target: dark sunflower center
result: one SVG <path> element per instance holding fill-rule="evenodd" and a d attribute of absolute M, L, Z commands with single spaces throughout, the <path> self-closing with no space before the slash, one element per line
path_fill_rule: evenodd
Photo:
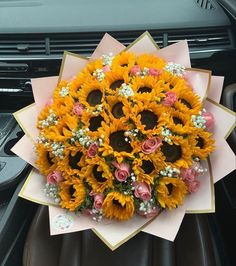
<path fill-rule="evenodd" d="M 97 168 L 98 170 L 98 165 L 95 165 L 93 168 L 93 175 L 94 177 L 97 181 L 102 183 L 107 181 L 107 179 L 103 177 L 103 172 L 98 171 Z"/>
<path fill-rule="evenodd" d="M 128 65 L 129 64 L 125 63 L 120 66 L 122 67 L 127 67 Z"/>
<path fill-rule="evenodd" d="M 110 87 L 112 90 L 116 90 L 116 89 L 121 87 L 121 86 L 124 82 L 123 78 L 122 80 L 117 80 L 112 83 L 111 83 Z"/>
<path fill-rule="evenodd" d="M 103 117 L 101 115 L 94 117 L 90 118 L 89 122 L 90 126 L 89 124 L 89 130 L 93 132 L 93 131 L 97 131 L 97 130 L 101 125 L 102 121 L 104 121 Z"/>
<path fill-rule="evenodd" d="M 102 92 L 98 89 L 96 89 L 92 91 L 88 94 L 87 98 L 87 102 L 92 106 L 95 106 L 101 103 L 102 97 Z"/>
<path fill-rule="evenodd" d="M 168 190 L 168 194 L 171 195 L 173 190 L 173 184 L 170 183 L 166 185 L 166 186 Z"/>
<path fill-rule="evenodd" d="M 176 125 L 179 124 L 184 125 L 182 120 L 180 118 L 174 117 L 173 116 L 173 121 Z"/>
<path fill-rule="evenodd" d="M 68 158 L 69 158 L 69 165 L 72 169 L 76 169 L 80 170 L 82 168 L 78 166 L 78 162 L 79 163 L 81 158 L 83 154 L 82 152 L 78 152 L 73 156 L 70 154 Z"/>
<path fill-rule="evenodd" d="M 113 204 L 122 208 L 126 207 L 124 206 L 126 205 L 122 206 L 121 204 L 118 200 L 114 199 L 112 201 Z"/>
<path fill-rule="evenodd" d="M 121 130 L 122 131 L 118 131 L 111 134 L 109 138 L 110 142 L 110 146 L 116 151 L 120 152 L 124 151 L 129 153 L 132 152 L 132 148 L 129 142 L 124 140 L 126 137 L 124 135 L 125 131 Z"/>
<path fill-rule="evenodd" d="M 184 99 L 182 99 L 180 100 L 182 104 L 183 104 L 190 109 L 192 109 L 192 107 L 190 103 L 186 100 Z"/>
<path fill-rule="evenodd" d="M 112 113 L 115 118 L 120 118 L 124 116 L 123 109 L 122 109 L 124 105 L 123 104 L 122 102 L 119 102 L 115 104 L 112 109 Z"/>
<path fill-rule="evenodd" d="M 152 111 L 146 110 L 143 111 L 139 113 L 141 116 L 141 121 L 142 125 L 146 126 L 145 127 L 145 130 L 153 129 L 156 125 L 157 127 L 157 122 L 158 118 L 156 114 L 155 115 Z"/>
<path fill-rule="evenodd" d="M 195 140 L 197 141 L 196 147 L 197 146 L 201 149 L 205 148 L 204 147 L 204 142 L 203 138 L 199 137 Z"/>
<path fill-rule="evenodd" d="M 164 155 L 166 158 L 166 162 L 169 162 L 173 163 L 179 159 L 180 159 L 182 155 L 182 151 L 180 146 L 173 144 L 171 145 L 166 142 L 162 142 L 161 150 Z"/>
<path fill-rule="evenodd" d="M 49 164 L 49 165 L 53 165 L 53 162 L 49 152 L 47 152 L 46 155 L 47 160 Z"/>
<path fill-rule="evenodd" d="M 72 194 L 74 194 L 76 190 L 74 188 L 72 184 L 69 188 L 69 193 L 71 198 L 75 198 L 76 197 Z"/>
<path fill-rule="evenodd" d="M 149 93 L 153 90 L 149 87 L 148 87 L 144 86 L 146 87 L 141 87 L 138 89 L 138 93 Z"/>
<path fill-rule="evenodd" d="M 152 173 L 152 172 L 155 168 L 153 164 L 150 160 L 144 160 L 142 161 L 142 165 L 141 167 L 144 171 L 145 174 L 149 174 Z"/>

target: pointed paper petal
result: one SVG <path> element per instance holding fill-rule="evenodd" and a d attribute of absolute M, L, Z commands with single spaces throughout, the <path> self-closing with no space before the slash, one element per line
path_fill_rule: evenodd
<path fill-rule="evenodd" d="M 214 180 L 215 183 L 227 175 L 231 172 L 236 169 L 236 160 L 234 152 L 231 149 L 225 139 L 221 138 L 220 139 L 216 139 L 216 150 L 210 155 L 210 159 L 212 164 L 212 168 Z"/>
<path fill-rule="evenodd" d="M 156 52 L 156 55 L 162 58 L 168 62 L 172 62 L 180 64 L 186 67 L 186 68 L 190 68 L 191 66 L 190 60 L 189 51 L 188 45 L 186 40 L 184 40 L 179 42 L 161 49 Z M 147 52 L 149 51 L 147 50 L 146 50 Z"/>
<path fill-rule="evenodd" d="M 201 99 L 201 100 L 205 100 L 207 96 L 207 93 L 210 88 L 211 75 L 211 71 L 204 70 L 191 68 L 186 70 L 186 78 L 187 80 L 190 84 L 193 89 L 193 91 L 199 95 Z"/>
<path fill-rule="evenodd" d="M 148 32 L 146 32 L 143 34 L 136 40 L 125 49 L 126 51 L 133 52 L 137 55 L 144 54 L 142 53 L 147 53 L 147 51 L 151 54 L 155 54 L 159 49 L 157 45 Z"/>
<path fill-rule="evenodd" d="M 103 37 L 102 39 L 93 53 L 90 60 L 94 60 L 100 58 L 102 55 L 112 53 L 113 55 L 117 55 L 118 54 L 125 49 L 125 46 L 108 34 L 106 33 Z"/>
<path fill-rule="evenodd" d="M 40 110 L 44 107 L 48 100 L 52 97 L 54 89 L 56 88 L 58 80 L 58 76 L 52 76 L 54 77 L 39 78 L 31 79 L 32 87 L 32 88 L 34 99 L 38 109 Z"/>
<path fill-rule="evenodd" d="M 75 76 L 85 67 L 88 62 L 88 59 L 82 57 L 76 54 L 65 52 L 63 58 L 60 71 L 59 80 L 59 81 L 64 80 L 70 81 L 68 80 L 70 80 Z"/>
<path fill-rule="evenodd" d="M 174 241 L 185 214 L 185 210 L 184 206 L 180 206 L 176 209 L 171 211 L 163 211 L 158 217 L 145 227 L 142 231 L 162 238 L 166 239 L 170 241 Z"/>
<path fill-rule="evenodd" d="M 218 103 L 220 102 L 220 100 L 223 88 L 224 78 L 225 77 L 219 76 L 211 76 L 211 80 L 210 89 L 209 89 L 207 97 L 212 100 Z"/>
<path fill-rule="evenodd" d="M 50 229 L 50 233 L 51 235 L 55 235 L 67 233 L 80 231 L 92 228 L 95 224 L 92 220 L 92 218 L 78 213 L 76 214 L 72 212 L 68 212 L 67 210 L 63 209 L 53 206 L 49 206 L 49 213 Z"/>
<path fill-rule="evenodd" d="M 34 167 L 37 168 L 36 164 L 35 163 L 36 159 L 36 155 L 35 151 L 33 147 L 33 143 L 31 139 L 26 135 L 25 135 L 12 147 L 11 151 L 13 152 L 28 163 Z"/>
<path fill-rule="evenodd" d="M 18 111 L 13 114 L 18 123 L 26 135 L 34 140 L 38 137 L 38 130 L 36 126 L 37 124 L 37 119 L 39 112 L 38 108 L 37 108 L 35 103 L 34 103 Z"/>

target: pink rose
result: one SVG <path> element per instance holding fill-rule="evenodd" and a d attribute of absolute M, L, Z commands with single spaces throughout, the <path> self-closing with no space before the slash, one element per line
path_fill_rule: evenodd
<path fill-rule="evenodd" d="M 207 130 L 212 130 L 214 126 L 215 122 L 215 120 L 213 114 L 210 112 L 205 112 L 204 111 L 203 116 L 206 121 L 205 125 Z"/>
<path fill-rule="evenodd" d="M 133 183 L 134 189 L 134 194 L 136 198 L 139 198 L 143 200 L 147 201 L 151 199 L 151 186 L 144 182 L 135 182 Z"/>
<path fill-rule="evenodd" d="M 146 218 L 152 218 L 158 215 L 159 211 L 160 210 L 156 207 L 153 207 L 150 212 L 147 213 L 143 211 L 137 211 L 138 214 L 145 217 Z"/>
<path fill-rule="evenodd" d="M 81 116 L 83 112 L 84 109 L 81 103 L 77 102 L 74 104 L 73 111 L 77 116 Z"/>
<path fill-rule="evenodd" d="M 152 137 L 152 138 L 145 140 L 142 144 L 141 148 L 143 153 L 145 154 L 149 154 L 155 152 L 155 151 L 162 143 L 162 139 L 158 137 Z"/>
<path fill-rule="evenodd" d="M 191 181 L 185 181 L 185 182 L 187 186 L 187 188 L 189 193 L 193 193 L 197 191 L 199 189 L 200 185 L 200 181 L 198 180 L 195 180 Z"/>
<path fill-rule="evenodd" d="M 162 75 L 162 72 L 164 71 L 153 68 L 149 68 L 148 73 L 149 75 L 154 76 L 159 76 L 161 73 Z"/>
<path fill-rule="evenodd" d="M 130 73 L 131 75 L 135 76 L 140 75 L 141 71 L 141 68 L 137 65 L 135 65 L 131 68 Z"/>
<path fill-rule="evenodd" d="M 130 165 L 126 163 L 122 162 L 124 163 L 119 164 L 116 162 L 113 163 L 113 164 L 117 169 L 115 171 L 115 176 L 118 181 L 122 182 L 126 181 L 126 180 L 130 175 Z"/>
<path fill-rule="evenodd" d="M 181 170 L 180 174 L 184 182 L 185 181 L 190 182 L 194 180 L 197 175 L 196 171 L 192 168 L 187 168 L 189 169 L 181 169 Z"/>
<path fill-rule="evenodd" d="M 166 94 L 166 96 L 163 102 L 163 105 L 168 106 L 172 106 L 176 101 L 177 100 L 177 96 L 176 96 L 175 92 L 169 91 L 167 92 L 166 92 L 165 96 Z"/>
<path fill-rule="evenodd" d="M 87 155 L 91 158 L 96 156 L 98 149 L 98 145 L 95 141 L 94 143 L 90 144 L 89 149 L 88 147 Z"/>
<path fill-rule="evenodd" d="M 105 65 L 107 66 L 102 67 L 103 72 L 105 73 L 110 71 L 111 70 L 109 65 Z"/>
<path fill-rule="evenodd" d="M 98 210 L 102 208 L 103 200 L 104 200 L 104 196 L 101 194 L 95 194 L 94 199 L 94 208 Z"/>
<path fill-rule="evenodd" d="M 64 180 L 64 179 L 61 172 L 60 171 L 56 171 L 56 170 L 47 175 L 47 182 L 50 184 L 56 184 Z"/>

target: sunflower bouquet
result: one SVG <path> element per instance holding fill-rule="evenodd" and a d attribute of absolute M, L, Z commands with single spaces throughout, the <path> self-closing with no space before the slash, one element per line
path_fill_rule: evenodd
<path fill-rule="evenodd" d="M 185 74 L 185 68 L 180 64 L 169 62 L 153 54 L 137 54 L 125 51 L 114 56 L 110 54 L 104 54 L 101 58 L 91 61 L 70 81 L 63 80 L 59 82 L 51 98 L 38 116 L 37 126 L 39 130 L 39 136 L 36 145 L 37 160 L 36 164 L 39 170 L 45 177 L 45 194 L 53 199 L 55 203 L 72 212 L 80 212 L 92 216 L 93 220 L 99 221 L 104 217 L 109 219 L 126 220 L 130 219 L 136 214 L 150 218 L 155 216 L 165 209 L 174 209 L 183 203 L 187 194 L 192 194 L 199 188 L 200 182 L 198 177 L 205 173 L 206 169 L 201 162 L 206 159 L 214 149 L 214 142 L 211 131 L 214 124 L 214 116 L 203 108 L 201 99 L 193 90 Z"/>

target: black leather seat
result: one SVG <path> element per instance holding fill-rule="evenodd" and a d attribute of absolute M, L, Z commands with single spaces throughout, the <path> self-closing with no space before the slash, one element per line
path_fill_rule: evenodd
<path fill-rule="evenodd" d="M 54 236 L 49 236 L 49 231 L 48 212 L 46 206 L 40 206 L 32 223 L 25 245 L 23 263 L 24 266 L 40 266 L 44 265 L 57 266 L 93 266 L 97 265 L 128 266 L 132 265 L 139 266 L 149 266 L 153 265 L 158 266 L 212 266 L 221 265 L 214 249 L 214 244 L 212 241 L 206 217 L 206 215 L 186 215 L 176 239 L 174 243 L 142 232 L 114 251 L 112 251 L 90 230 L 69 234 Z"/>

